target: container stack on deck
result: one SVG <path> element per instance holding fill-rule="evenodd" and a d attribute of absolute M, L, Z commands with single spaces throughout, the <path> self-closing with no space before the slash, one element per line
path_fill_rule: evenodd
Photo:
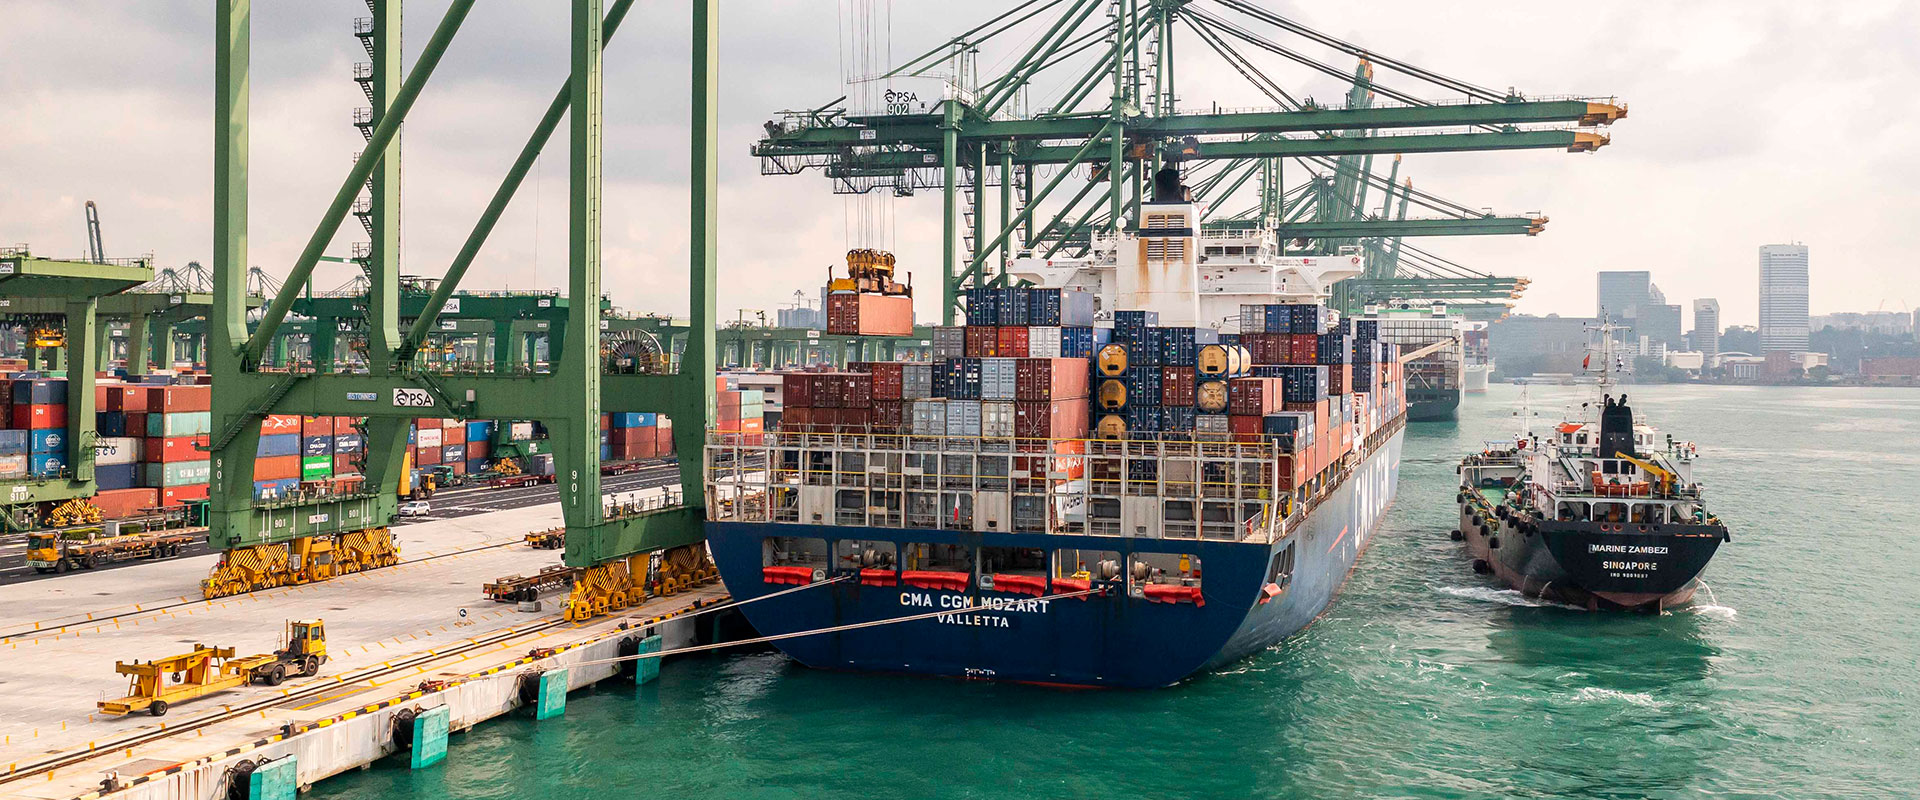
<path fill-rule="evenodd" d="M 1153 311 L 1116 310 L 1111 327 L 1094 327 L 1092 296 L 1079 291 L 1014 288 L 975 288 L 967 293 L 967 325 L 933 329 L 933 363 L 885 362 L 856 363 L 846 372 L 791 372 L 782 374 L 783 415 L 778 429 L 791 433 L 873 433 L 1011 440 L 1165 438 L 1253 442 L 1274 440 L 1291 463 L 1282 488 L 1302 486 L 1321 471 L 1335 465 L 1369 433 L 1401 410 L 1374 399 L 1397 395 L 1393 385 L 1402 379 L 1395 346 L 1380 342 L 1373 320 L 1349 320 L 1337 325 L 1326 307 L 1312 304 L 1244 305 L 1239 332 L 1221 333 L 1210 328 L 1162 326 Z"/>
<path fill-rule="evenodd" d="M 829 280 L 826 307 L 827 333 L 842 335 L 904 336 L 911 334 L 913 321 L 911 287 L 893 280 L 895 260 L 893 254 L 860 248 L 847 253 L 848 278 Z"/>

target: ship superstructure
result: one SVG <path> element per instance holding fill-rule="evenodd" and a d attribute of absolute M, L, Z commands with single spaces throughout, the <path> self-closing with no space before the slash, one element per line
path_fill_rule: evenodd
<path fill-rule="evenodd" d="M 1460 527 L 1455 536 L 1466 541 L 1477 571 L 1490 572 L 1526 594 L 1588 607 L 1657 610 L 1690 601 L 1699 584 L 1698 577 L 1721 543 L 1731 538 L 1725 525 L 1705 508 L 1703 487 L 1692 476 L 1698 449 L 1636 419 L 1625 394 L 1615 395 L 1611 324 L 1594 327 L 1600 335 L 1600 371 L 1595 402 L 1586 403 L 1587 419 L 1561 422 L 1543 433 L 1524 430 L 1510 440 L 1493 443 L 1461 463 Z"/>

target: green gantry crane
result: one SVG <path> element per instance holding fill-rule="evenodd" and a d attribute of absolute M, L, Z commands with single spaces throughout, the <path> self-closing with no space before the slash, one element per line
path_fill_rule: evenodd
<path fill-rule="evenodd" d="M 23 530 L 38 525 L 38 512 L 48 503 L 92 496 L 95 492 L 96 375 L 103 367 L 101 356 L 104 335 L 99 318 L 101 300 L 152 280 L 151 259 L 107 259 L 96 251 L 86 261 L 39 258 L 22 246 L 0 249 L 0 324 L 27 328 L 24 354 L 31 370 L 65 371 L 69 378 L 64 463 L 60 469 L 26 477 L 0 480 L 0 530 Z"/>
<path fill-rule="evenodd" d="M 596 302 L 570 303 L 551 322 L 559 356 L 546 374 L 437 374 L 418 357 L 482 245 L 564 117 L 569 168 L 569 299 L 601 297 L 602 50 L 633 6 L 632 0 L 570 0 L 571 70 L 446 271 L 422 301 L 402 293 L 399 254 L 399 129 L 475 5 L 475 0 L 452 0 L 409 71 L 402 72 L 400 49 L 401 0 L 369 0 L 372 17 L 354 27 L 372 59 L 363 78 L 371 99 L 367 141 L 282 283 L 255 315 L 246 307 L 251 2 L 220 0 L 216 3 L 213 304 L 208 322 L 206 354 L 214 382 L 210 541 L 226 553 L 205 587 L 212 594 L 274 581 L 250 567 L 312 550 L 318 537 L 349 547 L 357 537 L 382 536 L 394 515 L 408 425 L 412 418 L 540 419 L 549 429 L 566 525 L 566 564 L 585 568 L 568 603 L 569 617 L 597 613 L 639 598 L 649 554 L 670 549 L 668 563 L 682 563 L 703 537 L 702 458 L 681 458 L 678 503 L 616 516 L 604 505 L 600 486 L 599 421 L 602 411 L 652 411 L 674 418 L 677 451 L 700 454 L 715 402 L 713 377 L 717 152 L 716 0 L 692 0 L 690 320 L 677 372 L 602 375 L 601 308 Z M 369 185 L 364 211 L 372 240 L 365 254 L 366 293 L 356 313 L 365 326 L 365 371 L 346 372 L 272 367 L 268 358 L 325 249 Z M 365 487 L 357 493 L 256 502 L 252 495 L 252 465 L 263 417 L 271 413 L 365 417 Z"/>
<path fill-rule="evenodd" d="M 793 174 L 820 168 L 838 193 L 942 191 L 943 321 L 952 325 L 964 288 L 1007 281 L 1006 267 L 1015 252 L 1047 256 L 1131 224 L 1149 177 L 1166 163 L 1185 162 L 1199 194 L 1218 208 L 1243 187 L 1259 193 L 1251 224 L 1273 226 L 1305 255 L 1373 242 L 1385 258 L 1405 236 L 1535 234 L 1545 220 L 1537 215 L 1504 216 L 1442 206 L 1434 217 L 1406 217 L 1404 208 L 1417 197 L 1371 174 L 1373 155 L 1531 149 L 1593 152 L 1609 140 L 1595 129 L 1624 117 L 1627 110 L 1611 98 L 1529 98 L 1515 91 L 1496 92 L 1342 41 L 1243 0 L 1028 0 L 865 82 L 943 78 L 942 97 L 923 108 L 891 101 L 885 107 L 848 109 L 845 97 L 766 122 L 766 135 L 753 148 L 765 174 Z M 1275 104 L 1259 110 L 1201 106 L 1175 92 L 1175 44 L 1194 40 L 1219 56 Z M 1275 62 L 1336 78 L 1351 86 L 1344 104 L 1327 105 L 1289 93 L 1269 72 Z M 1005 72 L 983 79 L 977 75 L 983 46 L 1032 42 L 1004 52 Z M 1375 80 L 1379 69 L 1451 95 L 1443 101 L 1425 99 Z M 1000 225 L 990 228 L 977 207 L 989 185 L 1000 185 Z M 1288 159 L 1304 164 L 1311 178 L 1305 189 L 1284 190 Z M 1359 70 L 1341 70 L 1308 53 L 1311 48 L 1361 60 Z M 1387 185 L 1381 215 L 1364 214 L 1369 186 Z M 1069 180 L 1080 187 L 1065 201 L 1043 206 Z M 1481 275 L 1485 295 L 1513 282 Z M 1425 277 L 1394 266 L 1384 274 L 1403 281 Z"/>

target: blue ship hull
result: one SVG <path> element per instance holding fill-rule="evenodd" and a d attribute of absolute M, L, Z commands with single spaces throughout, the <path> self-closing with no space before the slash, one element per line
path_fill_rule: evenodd
<path fill-rule="evenodd" d="M 1204 565 L 1203 604 L 1152 602 L 1132 594 L 1120 580 L 1102 594 L 1052 600 L 981 589 L 976 579 L 962 592 L 844 581 L 746 605 L 740 610 L 762 635 L 775 636 L 936 612 L 988 606 L 986 610 L 779 640 L 776 646 L 795 659 L 814 668 L 918 674 L 1077 686 L 1141 688 L 1161 687 L 1265 649 L 1308 626 L 1332 602 L 1395 495 L 1403 433 L 1397 429 L 1336 487 L 1287 538 L 1271 543 L 785 524 L 708 522 L 706 528 L 711 553 L 730 592 L 739 600 L 750 600 L 795 587 L 764 581 L 763 540 L 772 536 L 893 542 L 902 553 L 907 543 L 1104 551 L 1193 555 Z M 1278 575 L 1291 548 L 1291 577 Z M 1050 584 L 1047 595 L 1068 593 Z M 1269 584 L 1285 588 L 1272 596 Z"/>

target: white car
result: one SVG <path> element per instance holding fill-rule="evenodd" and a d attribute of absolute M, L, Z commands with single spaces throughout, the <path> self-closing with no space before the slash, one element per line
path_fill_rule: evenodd
<path fill-rule="evenodd" d="M 402 517 L 425 517 L 430 515 L 431 508 L 429 502 L 421 500 L 402 502 L 398 508 L 398 515 Z"/>

